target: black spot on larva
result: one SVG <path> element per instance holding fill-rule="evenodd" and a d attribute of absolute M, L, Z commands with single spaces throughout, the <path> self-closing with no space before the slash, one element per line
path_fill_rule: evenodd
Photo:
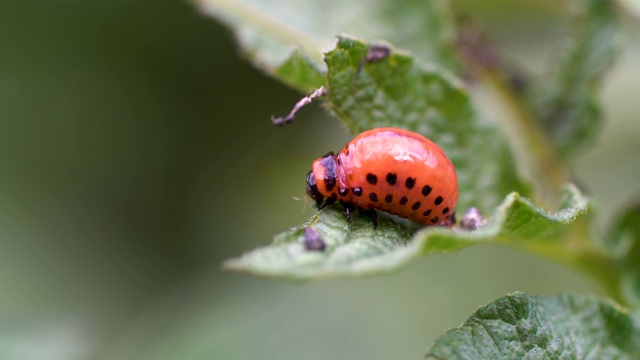
<path fill-rule="evenodd" d="M 343 197 L 347 195 L 349 191 L 349 189 L 347 188 L 340 188 L 339 191 L 340 196 L 344 196 Z"/>
<path fill-rule="evenodd" d="M 418 200 L 417 202 L 415 202 L 412 206 L 412 210 L 418 210 L 420 208 L 421 204 Z"/>
<path fill-rule="evenodd" d="M 377 194 L 375 193 L 371 193 L 370 192 L 369 197 L 372 202 L 377 202 L 378 200 Z"/>
<path fill-rule="evenodd" d="M 366 175 L 366 179 L 369 184 L 376 185 L 377 181 L 377 176 L 371 173 L 369 173 Z"/>
<path fill-rule="evenodd" d="M 385 202 L 387 203 L 391 203 L 393 200 L 393 196 L 391 194 L 387 194 L 385 197 Z"/>
<path fill-rule="evenodd" d="M 331 199 L 336 200 L 337 198 L 337 196 L 334 192 L 330 197 Z"/>
<path fill-rule="evenodd" d="M 332 191 L 334 188 L 336 184 L 336 178 L 334 177 L 328 177 L 330 178 L 325 178 L 324 181 L 327 191 Z"/>
<path fill-rule="evenodd" d="M 447 214 L 449 212 L 449 208 L 447 207 L 445 207 L 442 212 L 442 214 Z"/>
<path fill-rule="evenodd" d="M 422 192 L 423 196 L 427 196 L 431 193 L 432 189 L 432 187 L 428 185 L 426 185 L 422 188 Z"/>
<path fill-rule="evenodd" d="M 432 223 L 437 223 L 439 220 L 437 216 L 433 218 L 429 221 Z"/>
<path fill-rule="evenodd" d="M 397 175 L 394 173 L 388 173 L 386 177 L 386 180 L 389 185 L 393 185 L 396 183 L 397 179 Z"/>
<path fill-rule="evenodd" d="M 404 205 L 408 202 L 408 198 L 406 197 L 402 197 L 399 203 L 401 204 L 399 205 Z"/>
<path fill-rule="evenodd" d="M 352 190 L 354 194 L 354 195 L 359 196 L 361 196 L 363 192 L 362 193 L 362 188 L 358 187 L 354 188 Z"/>
<path fill-rule="evenodd" d="M 433 210 L 430 209 L 426 210 L 424 213 L 423 211 L 423 216 L 427 216 L 431 215 L 432 211 Z"/>
<path fill-rule="evenodd" d="M 413 178 L 410 177 L 406 179 L 405 185 L 408 189 L 412 189 L 414 187 L 416 180 L 417 179 Z"/>
<path fill-rule="evenodd" d="M 438 196 L 435 200 L 434 203 L 436 206 L 441 204 L 443 201 L 443 200 L 442 196 Z"/>

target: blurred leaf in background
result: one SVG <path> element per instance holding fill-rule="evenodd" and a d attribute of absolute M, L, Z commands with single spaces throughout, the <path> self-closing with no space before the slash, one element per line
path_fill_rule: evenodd
<path fill-rule="evenodd" d="M 290 199 L 304 192 L 274 192 L 274 183 L 289 178 L 293 189 L 298 173 L 285 164 L 307 165 L 302 153 L 286 153 L 303 145 L 290 134 L 289 141 L 262 136 L 270 131 L 277 132 L 267 120 L 274 103 L 286 104 L 292 94 L 269 81 L 244 62 L 238 60 L 231 42 L 219 25 L 196 14 L 188 4 L 172 1 L 130 3 L 126 1 L 28 1 L 24 2 L 0 2 L 0 279 L 0 320 L 13 335 L 4 342 L 18 341 L 18 333 L 28 338 L 46 338 L 45 330 L 57 331 L 52 322 L 90 338 L 47 337 L 94 353 L 104 350 L 138 313 L 170 287 L 211 266 L 251 244 L 258 234 L 271 233 L 290 224 L 286 219 L 255 220 L 256 229 L 244 227 L 244 217 L 261 218 L 265 202 L 294 214 L 301 211 L 304 204 Z M 15 352 L 15 359 L 29 358 Z M 55 353 L 41 353 L 44 359 Z"/>
<path fill-rule="evenodd" d="M 527 95 L 531 98 L 533 109 L 542 126 L 549 134 L 561 156 L 575 155 L 578 150 L 595 143 L 595 139 L 600 132 L 603 114 L 600 108 L 599 99 L 603 78 L 617 56 L 618 42 L 618 27 L 616 5 L 613 1 L 588 0 L 580 2 L 575 2 L 573 20 L 573 33 L 567 49 L 563 49 L 562 58 L 555 60 L 551 71 L 533 84 Z"/>
<path fill-rule="evenodd" d="M 391 42 L 400 47 L 415 49 L 416 56 L 422 60 L 452 65 L 450 47 L 454 40 L 452 24 L 453 19 L 447 1 L 439 0 L 427 2 L 416 0 L 404 0 L 400 3 L 383 0 L 373 0 L 366 3 L 331 0 L 326 1 L 308 0 L 293 1 L 287 0 L 273 0 L 266 2 L 258 0 L 189 0 L 204 13 L 212 16 L 230 27 L 234 32 L 242 51 L 258 66 L 268 72 L 282 64 L 291 54 L 294 49 L 301 49 L 312 61 L 318 69 L 324 69 L 322 52 L 332 49 L 335 44 L 335 37 L 341 34 L 354 34 L 367 39 L 383 39 Z"/>

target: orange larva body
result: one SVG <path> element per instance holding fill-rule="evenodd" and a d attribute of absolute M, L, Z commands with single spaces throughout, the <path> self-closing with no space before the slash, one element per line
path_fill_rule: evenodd
<path fill-rule="evenodd" d="M 307 191 L 311 197 L 319 201 L 327 198 L 328 202 L 339 201 L 344 205 L 348 215 L 357 207 L 365 211 L 381 210 L 428 225 L 441 224 L 445 225 L 453 222 L 453 215 L 458 196 L 457 178 L 454 167 L 441 148 L 420 134 L 398 128 L 379 128 L 363 132 L 346 145 L 337 155 L 330 154 L 313 162 L 312 171 L 308 177 Z"/>

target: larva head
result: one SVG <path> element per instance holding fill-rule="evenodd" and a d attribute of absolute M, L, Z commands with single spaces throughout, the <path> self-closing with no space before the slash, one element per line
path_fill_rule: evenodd
<path fill-rule="evenodd" d="M 336 170 L 337 164 L 335 155 L 331 152 L 325 156 L 314 161 L 312 165 L 312 170 L 307 176 L 307 194 L 316 201 L 321 201 L 326 197 L 330 197 L 335 194 L 337 181 L 336 178 Z"/>

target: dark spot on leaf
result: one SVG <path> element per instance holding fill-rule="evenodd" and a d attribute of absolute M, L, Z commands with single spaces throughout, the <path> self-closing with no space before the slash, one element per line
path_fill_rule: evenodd
<path fill-rule="evenodd" d="M 382 60 L 389 56 L 391 52 L 390 48 L 384 45 L 371 45 L 369 48 L 364 60 L 368 62 L 373 62 Z"/>
<path fill-rule="evenodd" d="M 383 45 L 372 45 L 368 50 L 367 54 L 365 56 L 360 62 L 356 72 L 356 74 L 359 74 L 363 67 L 365 62 L 370 63 L 382 60 L 389 56 L 392 50 L 388 47 Z"/>
<path fill-rule="evenodd" d="M 306 250 L 313 251 L 324 251 L 326 246 L 325 242 L 315 229 L 311 227 L 304 227 L 304 245 Z"/>
<path fill-rule="evenodd" d="M 432 189 L 432 187 L 428 185 L 426 185 L 422 188 L 422 192 L 423 196 L 427 196 L 431 193 Z"/>
<path fill-rule="evenodd" d="M 366 175 L 366 179 L 369 184 L 376 185 L 377 181 L 377 176 L 371 173 L 369 173 Z"/>

